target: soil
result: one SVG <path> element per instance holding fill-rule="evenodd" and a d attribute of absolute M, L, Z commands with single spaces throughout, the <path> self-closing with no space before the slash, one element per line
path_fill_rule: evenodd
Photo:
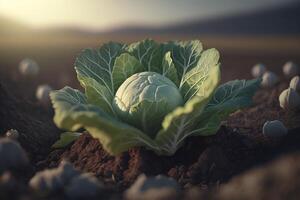
<path fill-rule="evenodd" d="M 139 174 L 143 173 L 150 175 L 164 174 L 174 178 L 184 187 L 189 187 L 193 185 L 211 187 L 226 182 L 231 178 L 255 166 L 261 165 L 284 153 L 292 152 L 300 150 L 300 133 L 299 123 L 296 121 L 300 119 L 298 114 L 291 115 L 283 110 L 279 107 L 278 96 L 282 90 L 288 85 L 284 82 L 273 89 L 259 91 L 254 98 L 255 106 L 235 113 L 223 124 L 216 135 L 207 137 L 193 137 L 189 138 L 183 147 L 174 156 L 158 156 L 153 153 L 142 148 L 134 148 L 118 156 L 112 156 L 106 153 L 97 139 L 93 139 L 88 133 L 84 134 L 70 146 L 66 149 L 53 151 L 46 160 L 38 164 L 39 169 L 48 166 L 55 167 L 62 159 L 66 159 L 73 163 L 80 170 L 91 172 L 108 183 L 117 183 L 119 190 L 124 190 L 134 181 Z M 289 127 L 289 133 L 286 137 L 278 139 L 269 139 L 264 137 L 261 132 L 263 123 L 267 120 L 272 120 L 275 119 L 280 119 Z"/>
<path fill-rule="evenodd" d="M 233 114 L 222 125 L 216 135 L 205 137 L 194 137 L 188 138 L 185 144 L 175 155 L 162 157 L 142 148 L 134 148 L 118 156 L 111 156 L 104 151 L 98 140 L 92 138 L 88 133 L 84 134 L 72 144 L 63 149 L 51 149 L 51 145 L 58 139 L 59 134 L 63 131 L 56 128 L 52 121 L 53 111 L 45 108 L 38 104 L 33 96 L 37 84 L 46 82 L 57 88 L 62 88 L 65 84 L 59 83 L 53 78 L 61 66 L 56 69 L 51 66 L 39 77 L 35 80 L 21 80 L 15 69 L 11 70 L 9 65 L 4 68 L 1 64 L 0 75 L 0 134 L 4 134 L 9 129 L 13 128 L 19 130 L 20 134 L 19 142 L 28 153 L 32 164 L 30 169 L 23 171 L 12 171 L 13 175 L 18 183 L 6 190 L 9 195 L 7 199 L 12 199 L 11 192 L 17 200 L 19 194 L 24 194 L 29 199 L 34 199 L 26 184 L 36 171 L 54 167 L 63 159 L 67 159 L 78 169 L 88 172 L 92 172 L 117 194 L 121 197 L 121 192 L 128 188 L 141 173 L 148 175 L 164 174 L 177 180 L 184 190 L 186 199 L 295 199 L 299 196 L 300 146 L 300 113 L 286 112 L 279 107 L 278 96 L 283 89 L 287 88 L 289 82 L 282 77 L 280 84 L 271 89 L 260 89 L 254 97 L 254 106 L 244 109 Z M 259 60 L 266 61 L 267 65 L 274 66 L 274 70 L 278 75 L 282 65 L 289 57 L 268 55 L 244 54 L 232 56 L 225 53 L 224 60 L 223 80 L 227 81 L 236 78 L 250 78 L 250 67 Z M 262 133 L 262 127 L 266 120 L 280 119 L 288 128 L 289 132 L 285 137 L 274 139 L 264 137 Z M 73 75 L 69 85 L 76 87 L 75 77 L 73 67 L 65 68 L 64 74 Z M 73 66 L 69 57 L 66 62 L 66 66 Z M 259 189 L 255 196 L 244 191 L 255 191 Z M 45 58 L 44 64 L 55 65 Z M 0 183 L 0 200 L 3 191 Z M 60 199 L 64 198 L 58 195 L 54 199 Z M 294 60 L 299 61 L 298 54 Z M 241 68 L 236 66 L 246 66 Z"/>

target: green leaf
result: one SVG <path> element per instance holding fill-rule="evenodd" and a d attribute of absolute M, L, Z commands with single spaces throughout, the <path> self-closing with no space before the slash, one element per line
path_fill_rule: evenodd
<path fill-rule="evenodd" d="M 230 114 L 242 108 L 252 105 L 252 100 L 253 96 L 259 87 L 260 85 L 260 79 L 254 79 L 252 80 L 237 80 L 231 81 L 219 86 L 211 100 L 208 104 L 203 113 L 199 117 L 198 121 L 199 123 L 196 129 L 192 131 L 192 135 L 198 135 L 205 136 L 215 134 L 219 127 L 222 121 L 226 119 Z"/>
<path fill-rule="evenodd" d="M 123 53 L 123 54 L 116 58 L 114 67 L 112 72 L 113 82 L 114 80 L 115 92 L 119 87 L 127 78 L 136 73 L 141 72 L 144 70 L 144 69 L 141 63 L 133 56 L 127 53 Z"/>
<path fill-rule="evenodd" d="M 137 58 L 142 65 L 143 65 L 145 70 L 148 71 L 152 71 L 160 73 L 161 72 L 162 54 L 160 45 L 153 40 L 147 39 L 140 42 L 133 43 L 128 46 L 127 51 Z"/>
<path fill-rule="evenodd" d="M 210 69 L 218 65 L 219 59 L 219 52 L 215 49 L 208 49 L 203 52 L 196 66 L 189 71 L 182 77 L 181 86 L 181 92 L 185 101 L 187 101 L 193 97 L 196 96 L 202 96 L 205 91 L 203 91 L 203 89 L 202 85 L 207 78 L 209 74 Z"/>
<path fill-rule="evenodd" d="M 159 151 L 156 142 L 150 139 L 146 134 L 135 128 L 127 124 L 121 122 L 111 117 L 103 111 L 97 106 L 87 104 L 86 100 L 82 98 L 82 93 L 69 87 L 66 87 L 60 90 L 52 92 L 50 95 L 55 111 L 54 121 L 59 128 L 75 131 L 80 128 L 85 128 L 94 138 L 98 138 L 105 150 L 111 154 L 116 155 L 135 146 L 143 146 L 154 151 Z"/>
<path fill-rule="evenodd" d="M 170 51 L 165 54 L 165 55 L 162 62 L 162 75 L 168 78 L 172 81 L 178 86 L 179 84 L 179 82 L 176 68 L 175 67 L 171 57 L 171 53 Z"/>
<path fill-rule="evenodd" d="M 172 112 L 166 116 L 162 124 L 162 130 L 160 130 L 155 139 L 159 146 L 161 150 L 161 154 L 171 155 L 175 153 L 177 149 L 181 146 L 185 138 L 191 135 L 190 132 L 196 127 L 196 123 L 198 118 L 203 111 L 206 105 L 210 99 L 220 80 L 220 71 L 218 66 L 210 68 L 208 77 L 203 81 L 202 85 L 204 93 L 200 96 L 195 96 L 190 100 L 182 107 L 177 108 Z"/>
<path fill-rule="evenodd" d="M 63 148 L 69 145 L 70 144 L 82 135 L 82 133 L 76 132 L 65 132 L 60 135 L 60 139 L 55 142 L 52 146 L 52 148 Z"/>
<path fill-rule="evenodd" d="M 179 78 L 180 78 L 184 77 L 186 73 L 196 65 L 200 57 L 201 53 L 203 49 L 201 42 L 198 40 L 192 40 L 190 41 L 170 42 L 164 45 L 164 49 L 169 50 L 172 52 L 172 57 L 173 61 L 178 73 Z M 182 83 L 180 83 L 181 87 Z"/>
<path fill-rule="evenodd" d="M 98 82 L 91 78 L 82 78 L 82 84 L 85 89 L 86 99 L 87 97 L 87 103 L 95 105 L 99 107 L 104 111 L 109 114 L 116 117 L 117 116 L 112 106 L 113 97 L 109 91 L 106 87 L 98 83 Z"/>
<path fill-rule="evenodd" d="M 75 62 L 75 71 L 76 69 L 78 79 L 82 85 L 82 80 L 87 77 L 87 78 L 91 78 L 95 80 L 107 88 L 109 92 L 113 95 L 115 91 L 114 90 L 115 87 L 114 84 L 112 73 L 115 60 L 119 55 L 125 51 L 125 45 L 118 43 L 111 42 L 101 46 L 100 48 L 96 49 L 85 49 L 77 58 Z"/>

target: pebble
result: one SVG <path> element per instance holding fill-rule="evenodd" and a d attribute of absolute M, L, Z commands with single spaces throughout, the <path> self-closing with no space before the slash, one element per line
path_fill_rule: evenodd
<path fill-rule="evenodd" d="M 42 105 L 46 106 L 50 105 L 50 97 L 49 95 L 52 90 L 52 88 L 48 85 L 39 85 L 37 88 L 36 93 L 36 97 Z"/>
<path fill-rule="evenodd" d="M 40 193 L 46 193 L 46 194 L 55 192 L 56 191 L 63 189 L 64 185 L 68 184 L 72 179 L 80 174 L 77 170 L 73 168 L 73 166 L 69 163 L 65 161 L 62 161 L 58 168 L 50 169 L 48 169 L 38 172 L 33 176 L 29 182 L 30 187 L 36 191 Z"/>
<path fill-rule="evenodd" d="M 1 138 L 0 141 L 0 172 L 4 170 L 7 170 L 12 168 L 15 169 L 21 169 L 29 165 L 29 160 L 26 153 L 20 145 L 19 143 L 9 138 Z"/>
<path fill-rule="evenodd" d="M 268 121 L 264 123 L 263 128 L 263 134 L 264 136 L 274 138 L 281 137 L 287 134 L 288 132 L 287 128 L 286 128 L 282 122 L 278 120 L 273 120 L 275 121 Z"/>
<path fill-rule="evenodd" d="M 270 88 L 275 86 L 278 82 L 279 80 L 278 76 L 275 73 L 268 71 L 264 73 L 262 77 L 262 81 L 261 83 L 262 87 L 266 88 Z"/>
<path fill-rule="evenodd" d="M 143 199 L 143 200 L 147 199 L 156 200 L 171 199 L 175 199 L 178 194 L 180 191 L 178 183 L 173 179 L 165 176 L 159 175 L 155 177 L 152 177 L 148 178 L 143 174 L 141 174 L 133 184 L 125 193 L 125 197 L 130 200 L 139 200 Z"/>
<path fill-rule="evenodd" d="M 286 63 L 285 63 L 283 67 L 283 71 L 284 75 L 288 78 L 291 78 L 295 76 L 299 75 L 300 70 L 299 69 L 298 65 L 297 65 L 294 63 L 290 61 Z"/>
<path fill-rule="evenodd" d="M 286 110 L 292 111 L 296 111 L 300 109 L 300 96 L 294 89 L 290 88 L 289 88 L 285 90 L 279 95 L 279 99 L 280 107 Z"/>
<path fill-rule="evenodd" d="M 27 76 L 35 76 L 37 75 L 39 71 L 39 67 L 37 63 L 34 60 L 27 58 L 23 60 L 22 60 L 19 65 L 19 70 L 22 75 Z"/>
<path fill-rule="evenodd" d="M 251 71 L 253 77 L 257 78 L 262 77 L 265 72 L 266 72 L 266 68 L 265 65 L 264 65 L 260 63 L 259 63 L 255 65 L 254 65 Z"/>
<path fill-rule="evenodd" d="M 14 140 L 18 140 L 19 136 L 19 132 L 15 129 L 11 129 L 7 131 L 5 135 L 6 135 L 7 138 Z"/>
<path fill-rule="evenodd" d="M 290 82 L 290 86 L 289 84 L 290 88 L 291 88 L 298 92 L 299 94 L 300 92 L 300 77 L 298 76 L 296 76 L 292 78 Z"/>

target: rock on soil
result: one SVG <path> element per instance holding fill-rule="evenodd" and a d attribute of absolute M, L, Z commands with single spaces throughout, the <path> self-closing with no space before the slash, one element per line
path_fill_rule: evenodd
<path fill-rule="evenodd" d="M 29 160 L 26 154 L 26 153 L 20 145 L 15 141 L 8 138 L 1 138 L 0 141 L 0 175 L 3 171 L 7 170 L 20 169 L 28 167 L 29 163 Z"/>
<path fill-rule="evenodd" d="M 250 171 L 242 175 L 235 178 L 227 184 L 221 187 L 219 193 L 214 197 L 217 199 L 232 200 L 236 200 L 243 199 L 248 200 L 257 199 L 266 200 L 273 199 L 271 200 L 295 199 L 299 199 L 300 195 L 300 154 L 299 152 L 279 159 L 275 161 L 271 162 L 266 166 L 257 168 Z"/>

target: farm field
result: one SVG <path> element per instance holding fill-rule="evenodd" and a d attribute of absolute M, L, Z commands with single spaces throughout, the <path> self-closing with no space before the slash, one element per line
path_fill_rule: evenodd
<path fill-rule="evenodd" d="M 77 81 L 74 65 L 76 56 L 85 48 L 96 48 L 108 41 L 117 41 L 128 43 L 146 38 L 146 36 L 120 36 L 116 35 L 106 36 L 47 36 L 39 37 L 35 35 L 23 37 L 0 37 L 0 133 L 4 137 L 5 132 L 9 129 L 17 129 L 20 133 L 19 142 L 27 153 L 30 161 L 29 167 L 22 169 L 13 169 L 12 175 L 16 181 L 14 186 L 6 190 L 1 189 L 0 181 L 0 197 L 7 198 L 14 187 L 20 192 L 14 193 L 13 198 L 18 199 L 22 197 L 32 199 L 41 198 L 28 188 L 27 183 L 35 172 L 50 168 L 56 168 L 63 159 L 70 161 L 76 169 L 94 174 L 106 186 L 94 199 L 120 199 L 125 191 L 131 186 L 139 175 L 143 173 L 150 176 L 161 174 L 174 178 L 181 188 L 176 197 L 180 199 L 295 199 L 300 196 L 299 190 L 300 186 L 300 111 L 291 113 L 280 108 L 278 98 L 281 92 L 288 87 L 289 80 L 282 75 L 282 67 L 288 60 L 300 65 L 300 37 L 244 37 L 236 37 L 168 35 L 152 35 L 151 38 L 159 41 L 200 39 L 205 48 L 215 48 L 219 50 L 221 55 L 220 61 L 222 74 L 221 83 L 236 79 L 251 79 L 251 68 L 258 63 L 264 63 L 267 68 L 279 76 L 280 81 L 276 86 L 266 89 L 259 89 L 254 98 L 254 103 L 252 107 L 240 110 L 231 115 L 221 126 L 216 135 L 205 137 L 190 138 L 176 154 L 170 157 L 161 157 L 142 148 L 134 148 L 118 156 L 111 156 L 106 153 L 98 141 L 85 132 L 73 143 L 62 149 L 54 149 L 50 147 L 63 131 L 58 129 L 53 122 L 53 109 L 44 107 L 35 99 L 35 92 L 38 85 L 43 84 L 48 84 L 55 89 L 60 89 L 66 85 L 83 90 Z M 281 138 L 269 138 L 262 135 L 262 127 L 266 120 L 280 120 L 288 127 L 288 134 Z M 36 60 L 40 67 L 39 75 L 30 79 L 22 77 L 18 70 L 19 61 L 27 57 Z M 64 192 L 50 195 L 49 199 L 64 199 Z M 244 192 L 246 189 L 257 192 Z"/>

